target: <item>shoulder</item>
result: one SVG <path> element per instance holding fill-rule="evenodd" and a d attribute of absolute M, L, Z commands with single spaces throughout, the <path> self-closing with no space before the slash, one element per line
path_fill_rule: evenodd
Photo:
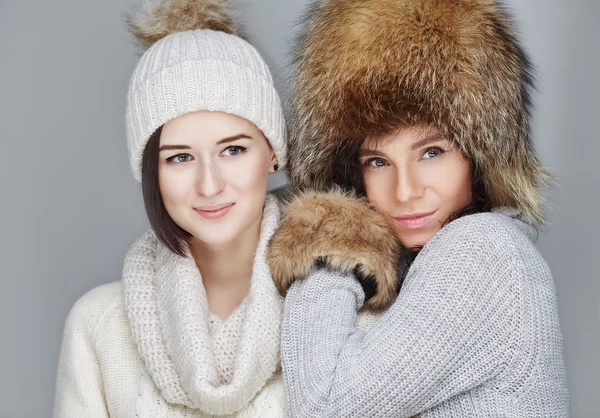
<path fill-rule="evenodd" d="M 424 267 L 430 265 L 429 269 L 438 268 L 442 265 L 447 269 L 455 265 L 455 270 L 465 273 L 465 277 L 469 276 L 468 271 L 479 276 L 485 272 L 490 276 L 503 277 L 511 276 L 521 279 L 527 276 L 533 276 L 547 283 L 551 276 L 549 267 L 535 246 L 533 241 L 537 232 L 534 227 L 504 212 L 494 212 L 476 214 L 462 217 L 451 222 L 439 231 L 425 246 L 412 266 Z"/>
<path fill-rule="evenodd" d="M 446 228 L 449 232 L 470 234 L 483 240 L 514 237 L 525 238 L 532 236 L 536 228 L 504 212 L 485 212 L 462 217 L 448 224 Z"/>
<path fill-rule="evenodd" d="M 101 317 L 109 310 L 123 300 L 123 285 L 121 281 L 115 281 L 115 282 L 104 284 L 92 289 L 79 298 L 74 305 L 71 311 L 71 315 L 85 315 L 91 317 Z"/>
<path fill-rule="evenodd" d="M 527 283 L 537 286 L 541 285 L 551 289 L 553 285 L 550 268 L 534 244 L 533 240 L 538 232 L 534 227 L 503 212 L 493 212 L 466 216 L 453 221 L 439 231 L 427 244 L 413 263 L 421 267 L 428 265 L 435 269 L 455 267 L 452 271 L 461 272 L 461 277 L 477 276 L 481 279 L 485 277 L 494 281 L 501 277 L 506 285 L 516 285 L 520 287 Z M 506 280 L 510 276 L 515 280 Z"/>
<path fill-rule="evenodd" d="M 117 316 L 123 309 L 124 304 L 123 293 L 123 286 L 121 281 L 118 281 L 99 286 L 89 291 L 77 300 L 68 315 L 66 327 L 67 331 L 86 333 L 90 338 L 95 338 L 98 330 Z"/>
<path fill-rule="evenodd" d="M 513 257 L 537 251 L 532 241 L 537 231 L 533 226 L 502 212 L 489 212 L 465 216 L 451 222 L 436 234 L 425 248 L 450 246 L 456 251 L 476 251 L 484 254 L 488 253 L 492 255 Z"/>

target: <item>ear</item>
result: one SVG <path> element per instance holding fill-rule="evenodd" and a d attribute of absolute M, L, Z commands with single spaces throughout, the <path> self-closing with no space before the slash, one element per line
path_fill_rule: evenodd
<path fill-rule="evenodd" d="M 270 146 L 270 155 L 271 153 L 269 164 L 269 173 L 272 174 L 276 172 L 275 168 L 274 167 L 279 165 L 277 158 L 273 149 Z"/>

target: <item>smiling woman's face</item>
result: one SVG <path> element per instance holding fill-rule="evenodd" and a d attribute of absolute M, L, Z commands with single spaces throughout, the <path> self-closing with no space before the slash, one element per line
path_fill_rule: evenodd
<path fill-rule="evenodd" d="M 392 217 L 396 233 L 404 247 L 408 248 L 425 245 L 441 228 L 451 215 L 468 205 L 472 198 L 470 165 L 459 150 L 442 136 L 436 128 L 408 127 L 392 135 L 367 139 L 362 146 L 359 155 L 367 197 L 377 210 Z"/>
<path fill-rule="evenodd" d="M 166 210 L 175 223 L 197 240 L 209 245 L 227 244 L 251 229 L 259 228 L 266 196 L 268 174 L 273 171 L 276 157 L 263 133 L 253 124 L 247 120 L 237 116 L 220 112 L 200 111 L 183 115 L 166 123 L 161 130 L 158 171 L 159 175 L 159 188 Z"/>

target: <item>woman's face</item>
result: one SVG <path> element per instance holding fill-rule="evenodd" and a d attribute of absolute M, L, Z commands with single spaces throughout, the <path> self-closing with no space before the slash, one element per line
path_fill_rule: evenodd
<path fill-rule="evenodd" d="M 403 246 L 408 248 L 425 245 L 442 227 L 452 214 L 469 204 L 472 198 L 470 165 L 459 150 L 448 141 L 435 128 L 408 127 L 392 135 L 367 139 L 358 152 L 368 199 L 377 210 L 392 217 L 395 230 Z"/>
<path fill-rule="evenodd" d="M 183 115 L 164 124 L 160 137 L 159 158 L 159 188 L 167 212 L 180 227 L 192 235 L 192 240 L 196 239 L 208 245 L 228 244 L 251 229 L 260 225 L 267 189 L 268 174 L 274 171 L 275 155 L 262 132 L 252 123 L 242 117 L 220 112 L 200 111 Z"/>

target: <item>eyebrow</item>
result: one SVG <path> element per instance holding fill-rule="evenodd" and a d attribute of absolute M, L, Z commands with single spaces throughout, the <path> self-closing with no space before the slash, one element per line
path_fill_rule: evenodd
<path fill-rule="evenodd" d="M 246 134 L 239 134 L 233 136 L 224 138 L 218 141 L 217 145 L 233 142 L 240 139 L 253 139 L 252 137 Z M 165 144 L 160 147 L 159 151 L 172 150 L 188 150 L 192 148 L 187 145 L 175 145 Z"/>
<path fill-rule="evenodd" d="M 224 138 L 218 141 L 217 144 L 221 144 L 228 143 L 235 141 L 239 139 L 254 139 L 250 136 L 242 133 L 243 134 L 240 134 L 229 137 Z"/>
<path fill-rule="evenodd" d="M 409 146 L 413 151 L 420 148 L 432 143 L 445 139 L 441 133 L 434 133 L 419 140 Z M 387 157 L 385 153 L 381 151 L 377 150 L 369 149 L 360 149 L 358 153 L 358 157 L 378 156 Z"/>
<path fill-rule="evenodd" d="M 367 149 L 360 149 L 358 152 L 358 157 L 367 157 L 376 156 L 383 157 L 387 157 L 385 153 L 377 150 Z"/>
<path fill-rule="evenodd" d="M 167 150 L 178 150 L 191 149 L 191 147 L 186 145 L 163 145 L 159 148 L 159 152 Z"/>
<path fill-rule="evenodd" d="M 440 133 L 436 133 L 419 140 L 411 145 L 411 150 L 415 150 L 435 142 L 437 142 L 445 139 L 443 135 Z"/>

